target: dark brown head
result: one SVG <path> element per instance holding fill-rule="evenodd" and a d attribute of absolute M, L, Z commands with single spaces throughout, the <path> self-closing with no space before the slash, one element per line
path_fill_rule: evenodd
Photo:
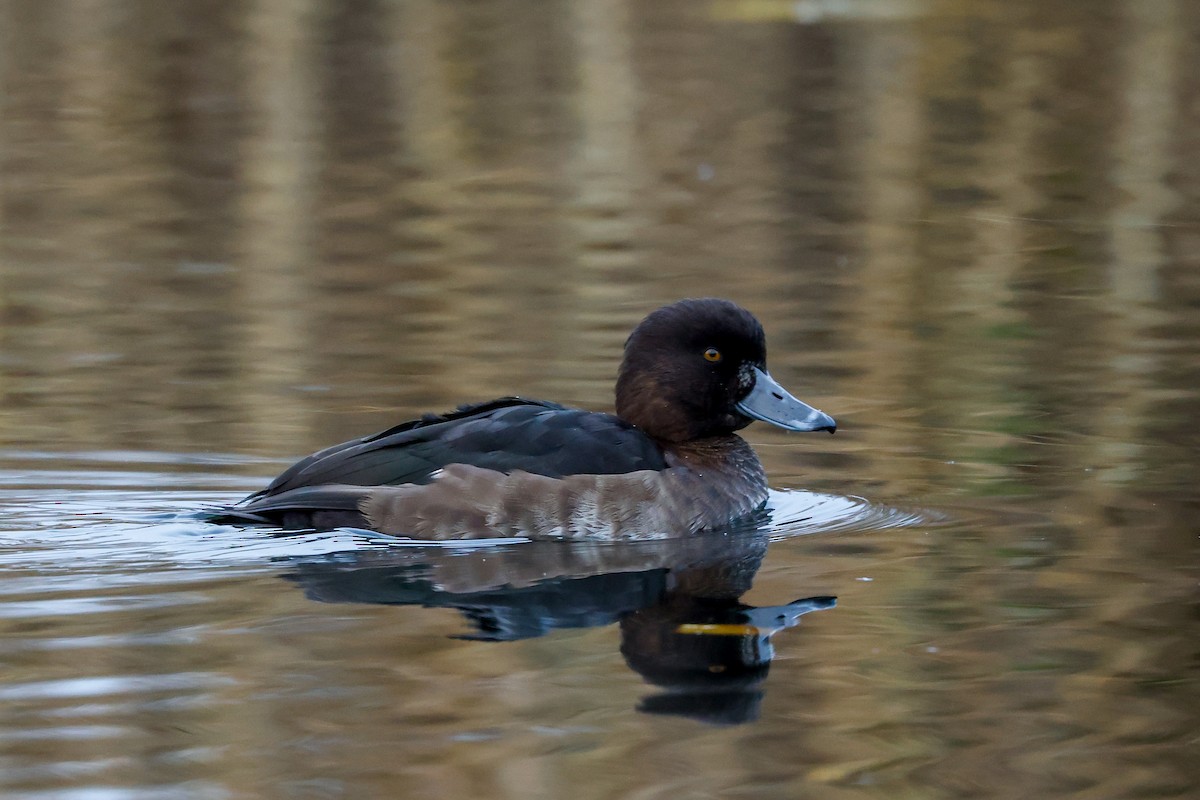
<path fill-rule="evenodd" d="M 791 396 L 771 378 L 766 369 L 765 334 L 755 316 L 730 301 L 719 299 L 688 299 L 660 308 L 640 323 L 627 340 L 616 388 L 616 414 L 659 440 L 678 442 L 731 433 L 758 419 L 792 430 L 836 430 L 835 420 Z"/>

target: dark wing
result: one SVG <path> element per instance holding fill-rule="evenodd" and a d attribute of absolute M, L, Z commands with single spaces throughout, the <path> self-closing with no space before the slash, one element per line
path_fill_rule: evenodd
<path fill-rule="evenodd" d="M 221 524 L 266 524 L 277 525 L 286 529 L 328 529 L 340 527 L 365 528 L 369 523 L 359 509 L 360 502 L 373 490 L 369 487 L 340 485 L 305 486 L 269 495 L 253 495 L 238 505 L 223 508 L 209 515 L 209 520 Z"/>
<path fill-rule="evenodd" d="M 429 415 L 394 427 L 380 433 L 327 448 L 294 464 L 264 489 L 247 497 L 242 508 L 252 512 L 256 502 L 301 487 L 332 484 L 364 486 L 427 483 L 432 473 L 450 464 L 463 463 L 508 473 L 516 469 L 555 478 L 574 474 L 616 474 L 645 469 L 666 469 L 660 448 L 644 433 L 612 415 L 566 408 L 557 404 L 519 398 L 506 398 L 465 407 L 444 415 Z"/>

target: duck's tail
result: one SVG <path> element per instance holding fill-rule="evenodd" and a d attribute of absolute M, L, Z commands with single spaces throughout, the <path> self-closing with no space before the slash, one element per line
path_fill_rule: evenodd
<path fill-rule="evenodd" d="M 209 521 L 219 524 L 246 525 L 271 525 L 289 530 L 310 529 L 328 529 L 342 527 L 367 527 L 367 519 L 358 507 L 369 491 L 369 487 L 346 485 L 322 485 L 301 487 L 271 495 L 256 495 L 238 504 L 217 509 L 209 517 Z"/>

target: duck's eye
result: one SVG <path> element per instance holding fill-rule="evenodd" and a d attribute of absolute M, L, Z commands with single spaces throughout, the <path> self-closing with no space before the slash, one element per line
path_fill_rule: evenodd
<path fill-rule="evenodd" d="M 711 362 L 720 362 L 722 359 L 722 355 L 720 351 L 715 348 L 708 348 L 703 354 L 705 359 Z"/>

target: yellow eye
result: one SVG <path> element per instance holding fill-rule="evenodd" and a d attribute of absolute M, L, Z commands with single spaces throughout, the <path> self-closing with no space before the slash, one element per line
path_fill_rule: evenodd
<path fill-rule="evenodd" d="M 715 348 L 708 348 L 703 354 L 705 359 L 711 362 L 720 362 L 722 358 L 720 351 Z"/>

